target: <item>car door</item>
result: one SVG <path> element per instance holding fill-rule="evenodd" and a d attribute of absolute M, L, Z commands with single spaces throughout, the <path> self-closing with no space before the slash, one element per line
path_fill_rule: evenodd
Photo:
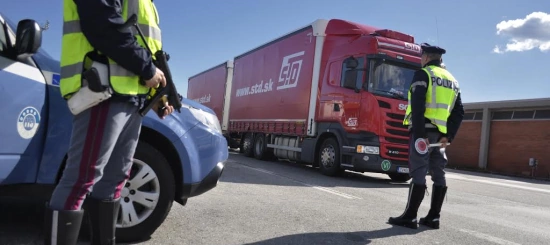
<path fill-rule="evenodd" d="M 9 28 L 4 16 L 0 16 L 1 25 L 0 32 L 0 155 L 0 185 L 19 183 L 27 183 L 34 182 L 41 156 L 46 129 L 47 112 L 45 104 L 46 94 L 45 78 L 30 57 L 19 61 L 12 52 L 15 41 L 15 30 Z"/>

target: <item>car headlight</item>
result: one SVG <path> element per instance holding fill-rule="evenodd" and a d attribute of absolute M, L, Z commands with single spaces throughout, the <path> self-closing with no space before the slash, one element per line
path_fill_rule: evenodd
<path fill-rule="evenodd" d="M 209 128 L 221 133 L 221 126 L 218 119 L 216 115 L 206 112 L 202 110 L 191 107 L 189 107 L 189 110 L 194 117 L 200 122 Z"/>

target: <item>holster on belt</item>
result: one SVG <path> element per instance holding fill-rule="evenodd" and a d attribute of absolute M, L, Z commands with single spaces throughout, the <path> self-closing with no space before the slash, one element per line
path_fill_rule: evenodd
<path fill-rule="evenodd" d="M 110 84 L 110 70 L 108 60 L 106 56 L 98 54 L 98 51 L 93 51 L 86 54 L 83 64 L 83 71 L 81 75 L 81 88 L 74 94 L 71 97 L 68 101 L 68 107 L 73 115 L 77 115 L 83 111 L 96 105 L 105 100 L 109 99 L 113 95 L 113 90 Z"/>

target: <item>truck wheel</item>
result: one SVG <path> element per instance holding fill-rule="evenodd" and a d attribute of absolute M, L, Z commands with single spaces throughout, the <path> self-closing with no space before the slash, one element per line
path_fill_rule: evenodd
<path fill-rule="evenodd" d="M 267 146 L 265 134 L 261 133 L 257 134 L 254 140 L 254 147 L 253 149 L 254 157 L 259 160 L 264 160 L 266 157 L 267 150 Z"/>
<path fill-rule="evenodd" d="M 323 141 L 322 145 L 319 150 L 318 154 L 319 162 L 319 168 L 322 174 L 329 176 L 335 176 L 339 174 L 345 170 L 340 168 L 340 156 L 339 147 L 337 141 L 333 138 L 328 138 Z"/>
<path fill-rule="evenodd" d="M 243 139 L 242 150 L 244 155 L 248 157 L 252 157 L 254 154 L 253 149 L 254 141 L 253 134 L 251 133 L 246 133 Z"/>
<path fill-rule="evenodd" d="M 412 178 L 407 174 L 403 174 L 391 173 L 388 175 L 392 181 L 397 182 L 406 182 Z"/>
<path fill-rule="evenodd" d="M 130 177 L 121 193 L 121 204 L 116 227 L 116 238 L 117 242 L 130 242 L 141 241 L 149 238 L 164 221 L 171 209 L 173 203 L 175 192 L 175 182 L 171 168 L 166 159 L 159 151 L 146 142 L 139 141 L 135 153 L 133 165 L 130 173 Z"/>

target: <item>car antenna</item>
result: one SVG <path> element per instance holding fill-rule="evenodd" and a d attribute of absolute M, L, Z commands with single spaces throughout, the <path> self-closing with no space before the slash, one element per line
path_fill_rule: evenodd
<path fill-rule="evenodd" d="M 439 45 L 439 34 L 438 25 L 437 16 L 435 16 L 436 30 L 436 45 Z"/>
<path fill-rule="evenodd" d="M 438 23 L 437 14 L 438 13 L 434 14 L 436 27 L 436 45 L 440 46 L 439 45 L 439 34 Z M 439 7 L 440 3 L 441 2 L 437 1 L 437 7 Z"/>

